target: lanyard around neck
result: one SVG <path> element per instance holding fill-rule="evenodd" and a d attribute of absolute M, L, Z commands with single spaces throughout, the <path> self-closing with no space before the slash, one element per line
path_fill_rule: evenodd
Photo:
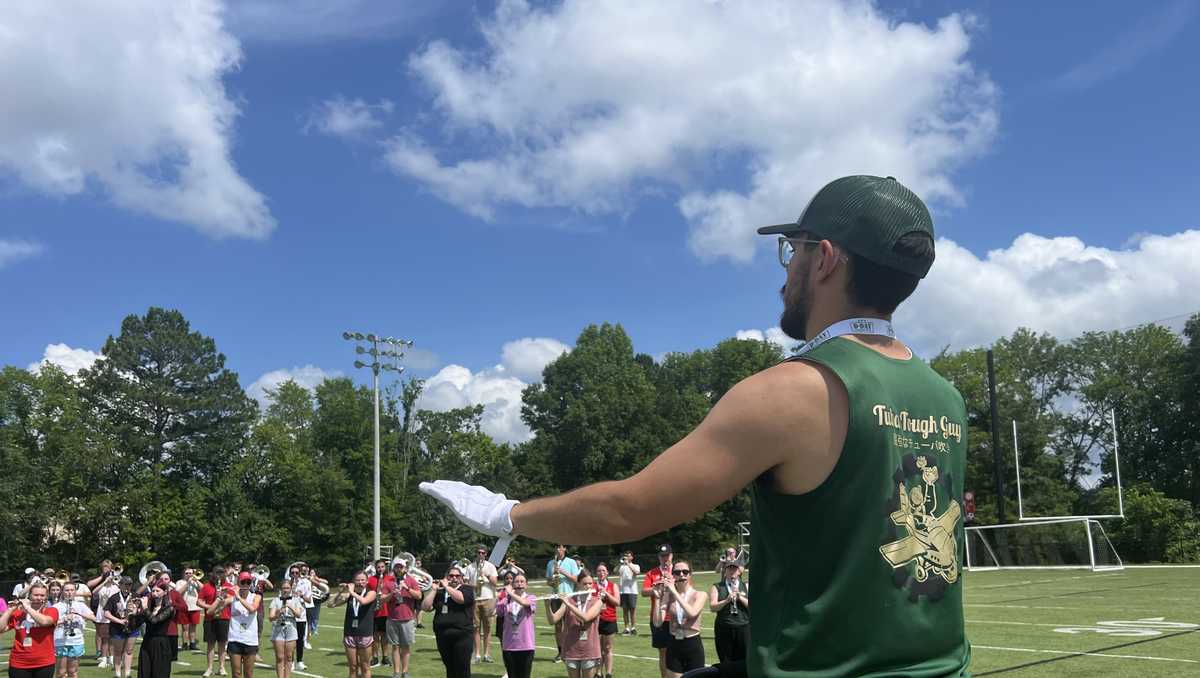
<path fill-rule="evenodd" d="M 850 318 L 838 322 L 831 325 L 819 333 L 811 340 L 805 343 L 795 352 L 794 356 L 802 356 L 834 338 L 849 334 L 861 334 L 883 336 L 891 338 L 896 338 L 893 326 L 890 321 L 877 318 Z"/>

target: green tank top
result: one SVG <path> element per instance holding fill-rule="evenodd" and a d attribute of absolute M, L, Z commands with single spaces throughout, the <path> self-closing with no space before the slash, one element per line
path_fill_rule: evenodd
<path fill-rule="evenodd" d="M 757 677 L 905 676 L 910 677 L 967 676 L 971 649 L 965 637 L 961 581 L 964 542 L 962 500 L 967 446 L 967 423 L 964 400 L 955 388 L 919 359 L 895 360 L 844 337 L 823 343 L 802 358 L 828 367 L 843 381 L 849 396 L 849 424 L 841 456 L 827 479 L 816 489 L 798 496 L 773 492 L 765 475 L 752 485 L 751 582 L 755 590 L 772 592 L 755 598 L 750 634 L 749 676 Z"/>

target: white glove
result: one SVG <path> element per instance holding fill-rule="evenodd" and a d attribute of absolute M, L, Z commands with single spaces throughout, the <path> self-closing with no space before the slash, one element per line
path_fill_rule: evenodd
<path fill-rule="evenodd" d="M 495 493 L 483 487 L 470 485 L 458 481 L 439 480 L 432 482 L 421 482 L 418 489 L 440 501 L 456 513 L 458 518 L 468 526 L 484 534 L 496 537 L 510 537 L 513 526 L 510 516 L 511 509 L 520 501 L 506 498 L 504 494 Z"/>

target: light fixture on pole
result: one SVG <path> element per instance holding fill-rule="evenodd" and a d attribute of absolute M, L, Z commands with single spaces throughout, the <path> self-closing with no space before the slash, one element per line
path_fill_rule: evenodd
<path fill-rule="evenodd" d="M 344 340 L 357 342 L 366 341 L 370 343 L 370 349 L 360 344 L 355 347 L 356 355 L 371 355 L 371 362 L 354 361 L 354 368 L 370 368 L 373 374 L 374 410 L 374 483 L 373 534 L 374 560 L 381 558 L 380 496 L 380 434 L 379 411 L 379 376 L 381 371 L 393 371 L 399 376 L 405 368 L 397 364 L 404 356 L 402 349 L 414 345 L 411 340 L 397 339 L 390 336 L 386 337 L 347 331 L 342 334 Z M 386 347 L 380 351 L 380 343 Z"/>

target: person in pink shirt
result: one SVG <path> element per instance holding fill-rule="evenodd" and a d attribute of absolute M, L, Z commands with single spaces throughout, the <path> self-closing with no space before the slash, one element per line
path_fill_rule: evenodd
<path fill-rule="evenodd" d="M 518 574 L 513 577 L 511 585 L 506 586 L 498 600 L 496 608 L 497 619 L 503 631 L 501 639 L 502 655 L 508 678 L 530 678 L 535 650 L 535 630 L 533 618 L 536 611 L 536 596 L 527 592 L 527 580 L 524 574 Z"/>
<path fill-rule="evenodd" d="M 574 594 L 558 594 L 563 603 L 553 614 L 553 622 L 563 621 L 562 646 L 562 656 L 567 666 L 569 678 L 595 678 L 601 668 L 600 636 L 598 630 L 599 616 L 605 604 L 596 590 L 593 576 L 586 570 L 582 570 L 577 577 Z"/>

